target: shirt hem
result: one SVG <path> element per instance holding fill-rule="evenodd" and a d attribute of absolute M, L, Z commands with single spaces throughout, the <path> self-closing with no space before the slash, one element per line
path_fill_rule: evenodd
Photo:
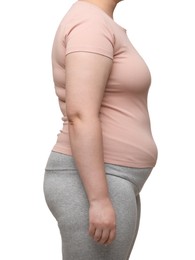
<path fill-rule="evenodd" d="M 71 53 L 79 52 L 83 52 L 95 54 L 101 55 L 109 58 L 113 60 L 113 55 L 107 52 L 100 49 L 86 48 L 87 49 L 81 48 L 75 48 L 71 47 L 71 49 L 67 47 L 66 54 L 67 55 Z"/>
<path fill-rule="evenodd" d="M 104 156 L 104 163 L 106 163 L 120 166 L 134 168 L 155 168 L 153 167 L 157 164 L 155 163 L 141 164 L 133 162 L 128 162 L 120 160 L 112 159 L 106 156 Z M 72 154 L 71 150 L 67 148 L 63 148 L 56 145 L 55 145 L 52 150 L 54 152 L 56 152 L 71 156 L 72 156 Z"/>

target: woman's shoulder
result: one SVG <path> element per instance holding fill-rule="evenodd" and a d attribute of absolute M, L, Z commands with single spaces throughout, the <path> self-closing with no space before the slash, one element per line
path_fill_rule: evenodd
<path fill-rule="evenodd" d="M 59 25 L 64 27 L 68 30 L 72 30 L 74 28 L 79 25 L 85 25 L 89 27 L 97 27 L 97 25 L 100 29 L 103 28 L 109 31 L 114 34 L 116 30 L 117 25 L 112 19 L 112 18 L 107 15 L 103 10 L 91 3 L 83 1 L 76 1 L 78 2 L 74 3 L 65 15 L 60 24 Z"/>

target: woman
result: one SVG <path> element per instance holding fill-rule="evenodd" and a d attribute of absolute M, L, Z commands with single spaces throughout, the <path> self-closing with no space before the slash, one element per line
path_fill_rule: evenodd
<path fill-rule="evenodd" d="M 126 30 L 113 21 L 113 12 L 119 0 L 78 0 L 70 9 L 62 20 L 57 30 L 53 44 L 52 55 L 53 75 L 56 93 L 59 99 L 59 104 L 63 117 L 63 127 L 51 152 L 45 169 L 44 192 L 47 204 L 58 223 L 62 239 L 63 260 L 128 260 L 138 231 L 140 215 L 140 203 L 139 194 L 157 160 L 157 149 L 151 134 L 150 123 L 147 107 L 147 95 L 151 80 L 148 68 L 127 37 Z"/>

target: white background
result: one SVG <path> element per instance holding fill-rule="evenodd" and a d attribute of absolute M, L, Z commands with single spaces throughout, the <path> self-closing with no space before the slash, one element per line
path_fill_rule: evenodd
<path fill-rule="evenodd" d="M 56 140 L 56 136 L 62 126 L 61 116 L 53 86 L 50 55 L 53 38 L 58 24 L 63 16 L 74 1 L 44 1 L 5 0 L 0 2 L 0 142 L 0 172 L 1 176 L 0 187 L 0 227 L 1 245 L 0 258 L 4 260 L 18 259 L 23 260 L 61 260 L 61 244 L 59 232 L 55 220 L 49 211 L 45 203 L 42 188 L 44 169 L 51 148 Z M 126 28 L 129 38 L 148 64 L 153 78 L 149 98 L 149 105 L 153 134 L 159 149 L 158 162 L 141 194 L 142 200 L 142 215 L 140 229 L 131 259 L 138 260 L 144 259 L 157 260 L 173 259 L 182 260 L 195 260 L 194 246 L 195 222 L 194 200 L 195 196 L 194 187 L 195 124 L 194 123 L 195 99 L 193 89 L 195 85 L 195 43 L 194 30 L 195 18 L 192 4 L 193 0 L 165 0 L 161 1 L 151 0 L 145 1 L 141 0 L 131 1 L 126 0 L 120 3 L 115 11 L 114 17 L 117 22 Z"/>

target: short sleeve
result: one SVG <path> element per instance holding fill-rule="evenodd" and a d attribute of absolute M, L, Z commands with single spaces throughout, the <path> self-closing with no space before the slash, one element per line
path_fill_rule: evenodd
<path fill-rule="evenodd" d="M 68 29 L 65 36 L 65 51 L 66 55 L 73 52 L 90 52 L 103 55 L 113 59 L 114 53 L 113 55 L 114 45 L 114 37 L 112 32 L 109 27 L 101 17 L 88 17 L 90 18 L 85 18 L 78 21 L 72 22 Z"/>

